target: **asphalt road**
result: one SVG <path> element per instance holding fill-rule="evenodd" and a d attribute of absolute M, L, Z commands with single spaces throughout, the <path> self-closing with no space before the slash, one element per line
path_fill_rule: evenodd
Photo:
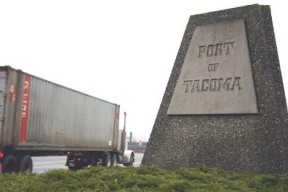
<path fill-rule="evenodd" d="M 40 157 L 32 157 L 33 163 L 33 173 L 44 173 L 51 170 L 60 169 L 69 169 L 65 166 L 66 160 L 66 156 L 42 156 Z M 135 153 L 135 161 L 133 165 L 135 167 L 139 167 L 140 165 L 144 154 L 142 153 Z"/>

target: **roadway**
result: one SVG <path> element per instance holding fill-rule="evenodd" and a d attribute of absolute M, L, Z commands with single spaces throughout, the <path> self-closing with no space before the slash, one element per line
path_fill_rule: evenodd
<path fill-rule="evenodd" d="M 62 169 L 69 169 L 65 166 L 66 160 L 66 156 L 41 156 L 39 157 L 32 157 L 33 165 L 33 173 L 44 173 L 51 170 Z M 140 165 L 144 154 L 142 153 L 135 153 L 135 161 L 133 165 L 135 167 L 139 167 Z"/>

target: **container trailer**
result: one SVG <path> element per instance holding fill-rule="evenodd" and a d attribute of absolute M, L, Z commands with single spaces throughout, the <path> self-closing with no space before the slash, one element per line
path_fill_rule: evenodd
<path fill-rule="evenodd" d="M 33 164 L 31 156 L 58 155 L 67 155 L 67 160 L 66 165 L 71 170 L 79 169 L 90 165 L 95 166 L 99 165 L 108 166 L 113 166 L 117 164 L 132 165 L 134 161 L 134 152 L 127 149 L 126 133 L 125 129 L 126 115 L 125 113 L 124 126 L 123 130 L 119 129 L 119 118 L 120 106 L 60 85 L 12 68 L 8 66 L 4 66 L 0 68 L 0 172 L 32 172 Z"/>

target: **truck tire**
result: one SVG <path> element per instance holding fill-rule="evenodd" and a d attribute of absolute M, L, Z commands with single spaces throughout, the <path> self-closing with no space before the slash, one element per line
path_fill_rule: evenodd
<path fill-rule="evenodd" d="M 31 173 L 33 169 L 33 164 L 32 159 L 30 155 L 23 155 L 25 156 L 21 157 L 19 165 L 19 172 L 26 172 Z"/>
<path fill-rule="evenodd" d="M 134 162 L 134 156 L 133 152 L 130 156 L 129 161 L 128 163 L 125 163 L 122 165 L 127 166 L 132 166 Z"/>
<path fill-rule="evenodd" d="M 108 167 L 112 166 L 111 165 L 111 155 L 109 154 L 105 154 L 103 160 L 103 166 Z"/>
<path fill-rule="evenodd" d="M 111 161 L 111 166 L 116 166 L 117 164 L 117 156 L 115 153 L 113 156 L 112 154 Z"/>
<path fill-rule="evenodd" d="M 4 173 L 8 173 L 17 172 L 17 164 L 16 157 L 12 155 L 9 155 L 5 156 L 3 160 L 2 171 Z"/>
<path fill-rule="evenodd" d="M 76 171 L 77 169 L 78 168 L 74 165 L 71 164 L 73 163 L 68 163 L 67 168 L 68 166 L 68 169 L 72 171 Z"/>

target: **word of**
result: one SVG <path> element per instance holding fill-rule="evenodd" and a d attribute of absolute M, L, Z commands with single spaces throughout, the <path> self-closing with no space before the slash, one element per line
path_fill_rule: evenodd
<path fill-rule="evenodd" d="M 219 65 L 219 63 L 212 63 L 208 65 L 208 72 L 215 71 L 216 71 L 216 69 Z"/>

